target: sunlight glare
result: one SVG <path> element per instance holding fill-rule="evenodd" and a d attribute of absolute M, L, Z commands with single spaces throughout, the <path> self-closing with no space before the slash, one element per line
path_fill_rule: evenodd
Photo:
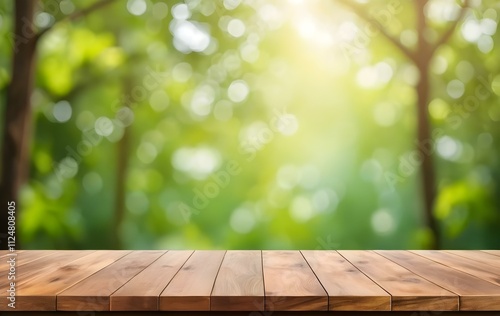
<path fill-rule="evenodd" d="M 298 22 L 298 23 L 297 27 L 300 35 L 304 38 L 311 38 L 315 35 L 316 31 L 316 26 L 313 19 L 309 18 L 305 18 Z"/>

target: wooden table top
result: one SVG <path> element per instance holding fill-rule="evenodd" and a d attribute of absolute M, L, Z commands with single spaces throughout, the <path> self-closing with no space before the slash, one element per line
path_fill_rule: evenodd
<path fill-rule="evenodd" d="M 161 251 L 75 251 L 27 250 L 14 253 L 0 251 L 0 290 L 5 294 L 12 281 L 8 281 L 9 258 L 16 257 L 16 311 L 313 311 L 500 311 L 500 250 L 482 251 L 227 251 L 199 251 L 183 250 Z M 5 304 L 0 305 L 0 311 L 14 311 Z"/>

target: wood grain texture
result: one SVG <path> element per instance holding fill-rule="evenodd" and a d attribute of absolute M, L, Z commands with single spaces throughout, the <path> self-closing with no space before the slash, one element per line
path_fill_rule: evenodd
<path fill-rule="evenodd" d="M 165 251 L 134 251 L 71 287 L 57 295 L 57 309 L 64 311 L 108 311 L 110 307 L 110 295 L 141 271 L 162 255 Z"/>
<path fill-rule="evenodd" d="M 55 311 L 55 300 L 50 296 L 38 295 L 32 298 L 18 295 L 25 284 L 39 275 L 54 273 L 61 267 L 83 256 L 93 253 L 93 251 L 56 251 L 47 256 L 37 258 L 37 256 L 29 255 L 30 259 L 26 260 L 26 264 L 22 264 L 20 259 L 21 266 L 16 268 L 15 285 L 16 283 L 16 310 L 19 311 L 27 310 L 50 311 Z M 0 289 L 7 289 L 7 284 L 11 282 L 6 278 L 2 278 L 0 281 Z M 0 311 L 10 310 L 7 304 L 0 304 Z M 27 253 L 20 253 L 17 257 L 28 255 Z"/>
<path fill-rule="evenodd" d="M 396 312 L 383 312 L 371 311 L 365 312 L 361 311 L 353 312 L 347 312 L 338 311 L 334 312 L 328 311 L 317 311 L 313 312 L 307 311 L 288 311 L 258 312 L 254 311 L 236 312 L 206 311 L 194 312 L 160 312 L 156 311 L 132 312 L 80 312 L 68 312 L 58 311 L 56 312 L 4 312 L 1 316 L 499 316 L 499 312 L 477 312 L 457 311 L 435 312 L 418 311 Z"/>
<path fill-rule="evenodd" d="M 464 272 L 485 280 L 492 283 L 496 285 L 500 285 L 500 264 L 497 266 L 492 266 L 488 264 L 456 255 L 441 251 L 434 251 L 430 250 L 426 251 L 422 250 L 423 251 L 412 251 L 415 253 L 439 263 Z"/>
<path fill-rule="evenodd" d="M 20 250 L 12 251 L 12 252 L 8 250 L 0 250 L 0 259 L 1 259 L 8 256 L 15 254 L 19 254 L 25 252 L 25 250 Z M 41 251 L 39 250 L 32 250 L 35 251 Z"/>
<path fill-rule="evenodd" d="M 499 267 L 500 265 L 500 258 L 497 256 L 493 254 L 481 251 L 461 250 L 447 250 L 446 252 L 473 260 L 488 264 L 495 267 Z"/>
<path fill-rule="evenodd" d="M 327 292 L 329 297 L 329 310 L 334 311 L 391 311 L 391 296 L 377 284 L 370 279 L 339 254 L 335 251 L 301 251 L 304 257 Z"/>
<path fill-rule="evenodd" d="M 373 252 L 363 251 L 339 251 L 340 254 L 389 293 L 392 295 L 392 311 L 422 310 L 427 311 L 447 311 L 459 309 L 459 300 L 457 295 L 434 284 L 393 262 Z"/>
<path fill-rule="evenodd" d="M 376 251 L 378 253 L 402 266 L 428 280 L 460 296 L 460 310 L 473 311 L 491 311 L 500 310 L 500 287 L 465 273 L 434 262 L 428 259 L 406 251 Z"/>
<path fill-rule="evenodd" d="M 481 251 L 485 252 L 498 256 L 500 256 L 500 250 L 483 250 Z"/>
<path fill-rule="evenodd" d="M 343 315 L 348 312 L 373 316 L 392 308 L 389 315 L 398 315 L 399 311 L 425 312 L 430 311 L 446 311 L 461 309 L 462 315 L 471 315 L 469 311 L 488 315 L 489 311 L 500 312 L 500 251 L 317 251 L 93 251 L 26 251 L 16 252 L 16 313 L 53 312 L 58 309 L 57 315 L 62 316 L 66 310 L 73 313 L 112 310 L 117 316 L 123 313 L 168 311 L 169 315 L 190 315 L 196 312 L 206 315 L 238 315 L 247 312 L 301 315 L 302 311 L 322 315 L 321 310 Z M 0 290 L 7 291 L 8 254 L 4 252 L 0 267 Z M 11 312 L 4 303 L 0 310 Z"/>
<path fill-rule="evenodd" d="M 49 273 L 56 270 L 62 266 L 85 255 L 92 253 L 94 251 L 56 251 L 46 256 L 38 257 L 34 254 L 22 253 L 16 256 L 16 264 L 18 268 L 16 272 L 16 284 L 19 286 L 30 280 L 35 276 L 44 273 Z M 0 289 L 5 287 L 10 281 L 2 275 L 0 282 Z M 29 257 L 25 261 L 22 257 Z M 6 266 L 7 262 L 2 262 Z"/>
<path fill-rule="evenodd" d="M 195 251 L 161 294 L 159 310 L 166 311 L 210 311 L 210 297 L 218 271 L 226 251 Z"/>
<path fill-rule="evenodd" d="M 29 251 L 17 251 L 18 254 L 17 259 L 17 265 L 20 266 L 24 265 L 33 261 L 55 254 L 58 251 L 50 250 L 31 250 Z"/>
<path fill-rule="evenodd" d="M 30 280 L 34 276 L 40 273 L 44 273 L 47 271 L 55 270 L 71 261 L 75 260 L 85 254 L 91 253 L 92 251 L 83 252 L 74 250 L 74 251 L 57 252 L 50 256 L 46 256 L 41 258 L 24 263 L 20 256 L 26 254 L 23 253 L 16 256 L 16 283 L 18 286 Z M 0 289 L 4 288 L 11 282 L 6 278 L 7 270 L 1 269 Z M 7 268 L 7 261 L 1 263 L 6 265 L 3 266 Z M 3 308 L 1 305 L 0 310 Z"/>
<path fill-rule="evenodd" d="M 159 296 L 182 266 L 188 259 L 192 255 L 193 251 L 182 250 L 180 251 L 169 251 L 134 277 L 123 286 L 110 296 L 110 311 L 156 311 L 159 307 Z"/>
<path fill-rule="evenodd" d="M 75 284 L 119 259 L 130 251 L 101 251 L 91 252 L 71 262 L 56 269 L 37 274 L 25 282 L 17 291 L 17 309 L 26 311 L 29 310 L 43 310 L 44 306 L 52 306 L 51 310 L 56 310 L 56 295 L 60 292 Z"/>
<path fill-rule="evenodd" d="M 262 255 L 261 251 L 227 251 L 219 271 L 211 296 L 211 310 L 218 311 L 264 311 L 264 288 L 262 266 Z"/>
<path fill-rule="evenodd" d="M 11 264 L 10 259 L 15 260 L 12 263 L 14 269 L 18 270 L 18 268 L 26 264 L 54 253 L 55 251 L 38 250 L 30 251 L 18 251 L 12 252 L 5 250 L 1 252 L 4 254 L 0 259 L 0 289 L 8 284 L 12 280 L 8 280 L 8 275 L 10 272 Z"/>
<path fill-rule="evenodd" d="M 265 303 L 265 311 L 272 311 L 279 310 L 282 311 L 321 311 L 328 310 L 328 296 L 311 269 L 299 251 L 263 251 L 263 265 L 265 294 L 266 298 Z"/>

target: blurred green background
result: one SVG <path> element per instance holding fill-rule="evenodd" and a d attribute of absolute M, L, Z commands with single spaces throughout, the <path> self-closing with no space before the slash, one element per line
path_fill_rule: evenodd
<path fill-rule="evenodd" d="M 183 1 L 117 0 L 79 19 L 63 21 L 93 1 L 74 0 L 40 1 L 35 16 L 35 26 L 41 30 L 55 24 L 38 45 L 35 88 L 31 99 L 34 113 L 29 179 L 20 192 L 18 236 L 24 249 L 89 249 L 112 248 L 143 249 L 405 249 L 428 248 L 434 237 L 424 220 L 419 163 L 411 160 L 416 148 L 416 84 L 419 74 L 415 66 L 382 34 L 338 0 L 187 0 Z M 474 0 L 448 41 L 438 49 L 430 64 L 431 89 L 428 108 L 431 125 L 437 192 L 433 213 L 439 224 L 441 248 L 500 248 L 500 102 L 500 36 L 497 30 L 500 1 Z M 358 1 L 361 9 L 379 19 L 379 23 L 406 46 L 416 50 L 415 10 L 411 1 L 392 2 L 399 9 L 391 11 L 388 1 Z M 2 108 L 11 76 L 13 1 L 0 1 L 0 93 Z M 431 0 L 424 9 L 429 25 L 424 35 L 433 41 L 456 19 L 461 1 Z"/>

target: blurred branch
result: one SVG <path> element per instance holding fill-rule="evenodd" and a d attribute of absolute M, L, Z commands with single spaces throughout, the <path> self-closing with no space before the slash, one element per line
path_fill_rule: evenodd
<path fill-rule="evenodd" d="M 70 91 L 63 95 L 57 95 L 53 94 L 49 91 L 45 90 L 46 93 L 49 94 L 50 98 L 54 100 L 65 100 L 70 101 L 77 97 L 81 94 L 85 93 L 89 90 L 104 83 L 109 83 L 112 78 L 118 77 L 114 71 L 108 71 L 104 74 L 98 75 L 90 73 L 85 73 L 83 77 L 87 80 L 83 80 L 74 85 Z M 140 54 L 132 54 L 126 59 L 125 63 L 132 63 L 139 60 L 144 56 Z"/>
<path fill-rule="evenodd" d="M 74 21 L 86 16 L 99 9 L 115 1 L 116 0 L 100 0 L 89 6 L 79 11 L 77 11 L 69 15 L 58 21 L 57 21 L 52 25 L 38 32 L 35 39 L 37 41 L 46 33 L 52 29 L 56 26 L 64 22 L 70 21 Z"/>
<path fill-rule="evenodd" d="M 470 5 L 470 0 L 465 0 L 463 5 L 457 18 L 443 34 L 441 37 L 435 44 L 432 48 L 432 53 L 433 53 L 442 45 L 448 42 L 448 41 L 453 34 L 459 23 L 461 21 Z"/>
<path fill-rule="evenodd" d="M 429 0 L 413 0 L 415 6 L 416 18 L 417 44 L 417 48 L 418 54 L 416 63 L 421 73 L 423 69 L 427 67 L 432 55 L 432 48 L 429 42 L 425 37 L 427 29 L 427 21 L 425 13 L 425 7 Z"/>
<path fill-rule="evenodd" d="M 411 51 L 408 47 L 404 46 L 397 38 L 388 33 L 384 26 L 374 18 L 361 6 L 355 3 L 351 0 L 336 0 L 341 4 L 349 8 L 357 15 L 368 23 L 372 25 L 387 39 L 395 46 L 406 56 L 413 61 L 417 60 L 416 59 L 415 53 Z"/>

